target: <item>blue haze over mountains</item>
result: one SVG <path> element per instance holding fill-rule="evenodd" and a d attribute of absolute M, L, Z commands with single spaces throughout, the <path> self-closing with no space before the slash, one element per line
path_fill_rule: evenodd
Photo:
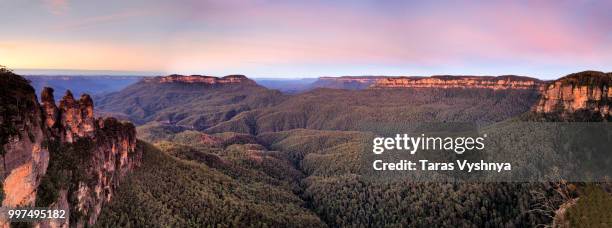
<path fill-rule="evenodd" d="M 76 96 L 80 96 L 83 92 L 92 95 L 99 95 L 120 90 L 144 78 L 140 76 L 49 76 L 31 75 L 29 76 L 25 76 L 26 79 L 30 80 L 32 85 L 39 95 L 44 87 L 52 87 L 57 93 L 56 99 L 59 100 L 65 92 L 66 90 L 70 90 Z"/>
<path fill-rule="evenodd" d="M 96 96 L 118 91 L 146 77 L 152 76 L 120 76 L 114 75 L 96 76 L 74 75 L 26 75 L 25 77 L 30 80 L 38 95 L 44 87 L 50 87 L 55 89 L 57 95 L 55 99 L 59 100 L 66 90 L 70 90 L 75 96 L 79 96 L 84 93 Z M 284 93 L 291 94 L 299 93 L 319 86 L 315 85 L 317 78 L 304 78 L 300 79 L 284 78 L 252 78 L 256 83 L 269 89 L 273 89 L 278 90 Z"/>

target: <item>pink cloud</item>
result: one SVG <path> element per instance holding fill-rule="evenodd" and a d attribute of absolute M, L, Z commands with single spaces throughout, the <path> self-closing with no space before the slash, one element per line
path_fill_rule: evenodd
<path fill-rule="evenodd" d="M 129 45 L 144 43 L 152 48 L 163 47 L 163 55 L 150 57 L 163 59 L 175 68 L 232 69 L 243 66 L 251 66 L 255 62 L 269 65 L 286 66 L 302 64 L 325 65 L 415 65 L 421 67 L 473 66 L 478 67 L 492 63 L 506 64 L 513 67 L 521 64 L 530 66 L 557 65 L 588 66 L 612 61 L 611 22 L 610 3 L 583 3 L 576 1 L 545 1 L 525 2 L 501 1 L 463 2 L 459 4 L 434 3 L 430 4 L 380 3 L 373 1 L 367 5 L 318 2 L 307 3 L 275 1 L 214 1 L 182 0 L 179 5 L 174 2 L 158 2 L 110 14 L 68 15 L 52 22 L 52 32 L 79 33 L 81 29 L 92 28 L 129 35 L 130 39 L 115 45 Z M 69 7 L 67 0 L 45 0 L 50 7 L 61 13 Z M 131 33 L 130 26 L 142 26 L 135 30 L 146 29 L 147 33 Z M 75 5 L 71 5 L 75 13 L 80 6 Z"/>
<path fill-rule="evenodd" d="M 46 5 L 49 9 L 51 13 L 57 15 L 61 15 L 65 13 L 68 9 L 69 8 L 68 4 L 68 0 L 44 0 L 44 1 Z"/>
<path fill-rule="evenodd" d="M 152 14 L 152 12 L 144 11 L 125 11 L 112 14 L 85 18 L 82 18 L 77 21 L 73 21 L 54 26 L 52 29 L 54 31 L 64 31 L 85 28 L 98 25 L 100 24 L 123 20 L 135 17 L 143 16 Z"/>

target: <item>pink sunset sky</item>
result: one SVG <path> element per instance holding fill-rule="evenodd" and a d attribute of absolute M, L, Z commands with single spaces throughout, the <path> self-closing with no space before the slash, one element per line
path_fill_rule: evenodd
<path fill-rule="evenodd" d="M 184 0 L 169 1 L 151 0 L 130 1 L 4 0 L 1 8 L 2 34 L 0 38 L 0 64 L 17 70 L 40 69 L 104 70 L 150 72 L 154 74 L 172 73 L 222 75 L 239 73 L 254 77 L 306 77 L 352 75 L 412 75 L 457 74 L 486 75 L 516 74 L 548 79 L 583 70 L 612 71 L 612 1 L 418 1 L 208 1 Z"/>

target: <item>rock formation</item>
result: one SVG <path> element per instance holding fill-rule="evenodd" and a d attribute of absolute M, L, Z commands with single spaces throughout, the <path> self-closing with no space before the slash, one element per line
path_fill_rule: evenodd
<path fill-rule="evenodd" d="M 498 90 L 505 89 L 536 89 L 543 84 L 541 81 L 533 78 L 518 76 L 500 76 L 496 77 L 488 76 L 433 76 L 429 77 L 386 77 L 378 80 L 370 87 L 375 88 L 465 88 L 488 89 Z"/>
<path fill-rule="evenodd" d="M 612 89 L 609 88 L 612 86 L 612 73 L 606 73 L 594 71 L 586 71 L 572 74 L 571 74 L 547 84 L 541 91 L 541 97 L 534 111 L 539 114 L 550 115 L 555 115 L 561 118 L 576 117 L 576 115 L 581 115 L 583 120 L 590 118 L 599 116 L 605 120 L 610 118 L 612 102 Z"/>
<path fill-rule="evenodd" d="M 64 127 L 65 133 L 63 136 L 67 142 L 73 142 L 75 137 L 91 137 L 94 130 L 94 125 L 93 102 L 89 95 L 83 94 L 77 102 L 70 91 L 69 89 L 60 101 L 59 109 L 60 115 L 60 125 Z M 43 101 L 43 106 L 51 106 L 54 104 L 46 104 Z M 45 88 L 43 91 L 49 90 Z M 45 114 L 48 116 L 51 114 Z"/>
<path fill-rule="evenodd" d="M 230 75 L 222 77 L 207 76 L 199 75 L 188 75 L 190 76 L 173 74 L 168 76 L 161 76 L 152 78 L 148 78 L 144 79 L 145 82 L 160 83 L 174 83 L 176 82 L 194 84 L 194 83 L 215 85 L 222 84 L 233 84 L 242 83 L 255 84 L 255 82 L 249 79 L 243 75 Z"/>
<path fill-rule="evenodd" d="M 53 90 L 49 88 L 42 90 L 40 105 L 37 101 L 34 90 L 24 78 L 3 69 L 0 76 L 0 84 L 3 88 L 0 94 L 2 113 L 0 120 L 0 145 L 3 162 L 2 166 L 2 207 L 35 206 L 66 210 L 70 217 L 65 220 L 46 220 L 37 225 L 56 227 L 80 227 L 94 224 L 104 204 L 112 198 L 114 190 L 122 176 L 140 164 L 142 153 L 137 147 L 135 127 L 130 123 L 122 123 L 113 118 L 95 119 L 93 112 L 93 100 L 87 95 L 83 95 L 79 100 L 75 100 L 69 90 L 61 100 L 58 108 L 54 102 Z M 9 225 L 7 218 L 0 218 L 0 225 L 5 227 Z"/>

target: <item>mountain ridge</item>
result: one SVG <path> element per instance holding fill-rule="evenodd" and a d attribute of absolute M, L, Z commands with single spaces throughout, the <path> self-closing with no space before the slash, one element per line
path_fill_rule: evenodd
<path fill-rule="evenodd" d="M 202 75 L 185 75 L 173 74 L 166 76 L 161 76 L 149 78 L 145 78 L 142 80 L 143 82 L 154 83 L 196 83 L 213 85 L 218 84 L 233 84 L 244 83 L 253 85 L 257 83 L 243 75 L 229 75 L 221 77 L 210 76 Z"/>
<path fill-rule="evenodd" d="M 324 88 L 347 89 L 357 90 L 373 88 L 379 89 L 384 88 L 469 88 L 510 89 L 535 89 L 545 81 L 530 77 L 513 75 L 489 76 L 453 75 L 434 75 L 430 76 L 352 76 L 330 77 L 319 77 L 318 80 L 311 84 L 310 88 Z"/>
<path fill-rule="evenodd" d="M 131 121 L 137 124 L 142 124 L 153 121 L 175 124 L 194 129 L 203 129 L 229 119 L 242 112 L 276 104 L 286 97 L 278 90 L 270 90 L 241 75 L 232 75 L 221 78 L 208 76 L 191 76 L 172 75 L 168 76 L 144 79 L 120 91 L 97 97 L 95 100 L 100 110 L 110 113 L 125 113 Z"/>
<path fill-rule="evenodd" d="M 434 76 L 418 78 L 412 77 L 390 77 L 378 80 L 369 88 L 466 88 L 489 89 L 497 90 L 504 89 L 536 89 L 544 83 L 538 79 L 522 76 L 509 75 L 499 76 L 465 76 L 443 75 Z"/>

